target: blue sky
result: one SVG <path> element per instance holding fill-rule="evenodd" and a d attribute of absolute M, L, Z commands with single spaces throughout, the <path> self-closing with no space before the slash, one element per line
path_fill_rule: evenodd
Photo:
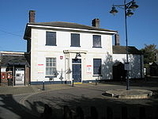
<path fill-rule="evenodd" d="M 91 26 L 92 19 L 96 18 L 100 18 L 100 27 L 106 29 L 117 30 L 120 35 L 120 41 L 121 45 L 125 45 L 124 22 L 124 17 L 123 10 L 118 8 L 119 13 L 114 16 L 109 13 L 113 4 L 123 4 L 123 0 L 0 0 L 0 28 L 0 51 L 26 51 L 26 42 L 23 38 L 25 27 L 28 20 L 28 14 L 29 10 L 36 10 L 36 22 L 43 22 L 60 21 L 77 23 Z M 154 44 L 158 46 L 158 14 L 157 16 L 158 8 L 158 0 L 135 0 L 140 7 L 134 11 L 134 15 L 128 18 L 128 33 L 129 45 L 137 47 L 139 49 L 144 48 L 144 44 Z"/>

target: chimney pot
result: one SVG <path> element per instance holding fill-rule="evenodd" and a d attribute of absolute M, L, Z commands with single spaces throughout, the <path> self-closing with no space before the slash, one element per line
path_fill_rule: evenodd
<path fill-rule="evenodd" d="M 29 23 L 31 23 L 35 22 L 35 10 L 30 10 L 29 13 Z"/>
<path fill-rule="evenodd" d="M 92 20 L 92 26 L 95 27 L 99 28 L 100 26 L 100 20 L 97 18 L 96 18 Z"/>
<path fill-rule="evenodd" d="M 115 46 L 119 46 L 120 45 L 119 34 L 115 34 Z"/>

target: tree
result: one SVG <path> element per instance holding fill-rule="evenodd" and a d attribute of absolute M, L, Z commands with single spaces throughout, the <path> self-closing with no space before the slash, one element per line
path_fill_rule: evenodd
<path fill-rule="evenodd" d="M 154 44 L 146 45 L 145 43 L 145 48 L 141 49 L 142 54 L 143 52 L 144 58 L 144 63 L 145 67 L 148 67 L 149 63 L 156 61 L 156 52 L 158 52 L 158 49 L 155 48 L 158 47 Z"/>

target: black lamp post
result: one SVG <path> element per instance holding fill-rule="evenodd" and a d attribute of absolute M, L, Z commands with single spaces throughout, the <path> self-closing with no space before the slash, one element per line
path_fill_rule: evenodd
<path fill-rule="evenodd" d="M 126 2 L 126 0 L 124 0 L 124 4 L 122 5 L 113 5 L 112 10 L 109 12 L 114 15 L 119 12 L 117 11 L 116 7 L 120 8 L 124 10 L 125 24 L 125 29 L 126 43 L 126 60 L 125 67 L 126 73 L 127 85 L 126 90 L 127 90 L 131 89 L 129 87 L 129 72 L 130 66 L 129 68 L 128 53 L 128 38 L 127 23 L 127 16 L 132 16 L 134 13 L 131 11 L 134 10 L 139 7 L 134 0 L 130 1 L 131 2 Z"/>

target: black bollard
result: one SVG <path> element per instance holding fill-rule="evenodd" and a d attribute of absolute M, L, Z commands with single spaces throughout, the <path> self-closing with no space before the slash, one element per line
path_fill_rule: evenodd
<path fill-rule="evenodd" d="M 97 79 L 96 77 L 95 84 L 96 86 L 97 84 Z"/>
<path fill-rule="evenodd" d="M 43 80 L 43 86 L 42 90 L 45 90 L 45 82 Z"/>
<path fill-rule="evenodd" d="M 74 79 L 72 79 L 72 87 L 74 87 Z"/>

